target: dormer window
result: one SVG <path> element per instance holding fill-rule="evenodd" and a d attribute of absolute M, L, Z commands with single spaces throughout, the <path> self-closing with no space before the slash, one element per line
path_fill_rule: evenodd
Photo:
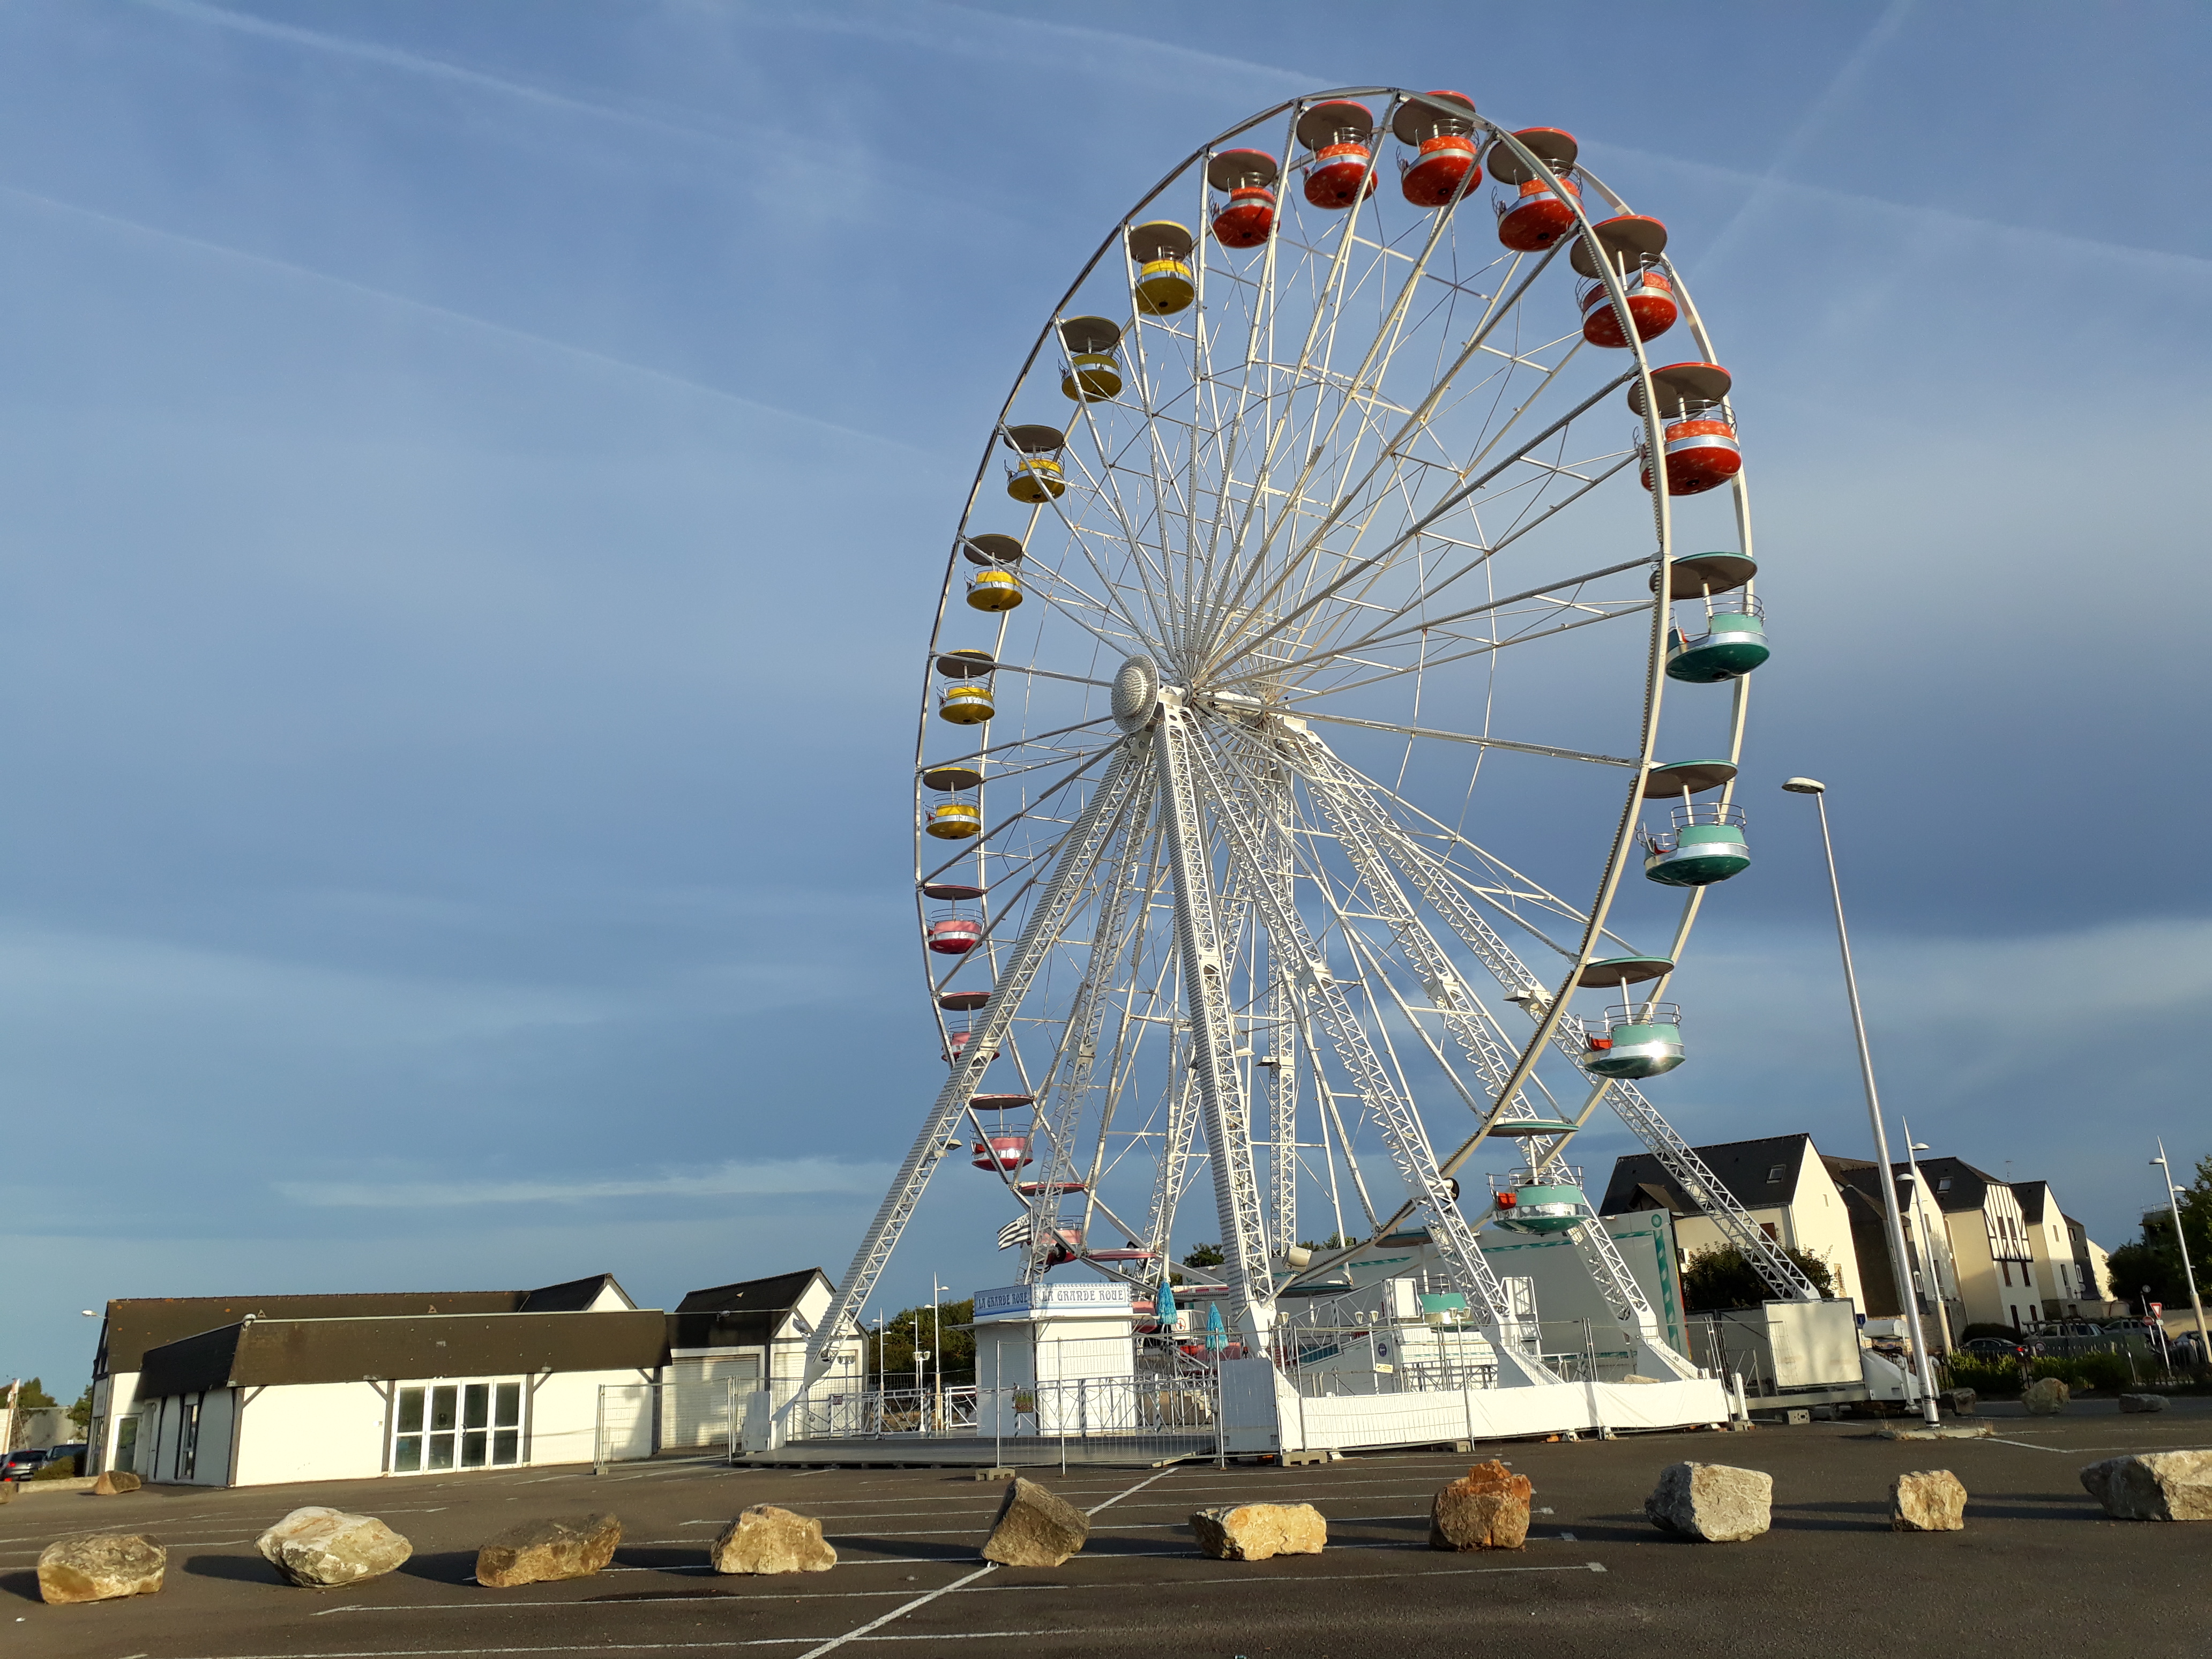
<path fill-rule="evenodd" d="M 1949 1192 L 1953 1183 L 1951 1177 L 1945 1176 L 1939 1179 L 1936 1188 L 1939 1193 Z"/>
<path fill-rule="evenodd" d="M 1787 1166 L 1781 1164 L 1776 1164 L 1771 1168 L 1765 1181 L 1770 1184 L 1779 1183 L 1784 1178 Z"/>

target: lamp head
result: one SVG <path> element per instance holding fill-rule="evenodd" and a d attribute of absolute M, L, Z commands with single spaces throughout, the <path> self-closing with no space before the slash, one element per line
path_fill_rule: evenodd
<path fill-rule="evenodd" d="M 1921 1151 L 1930 1150 L 1929 1143 L 1910 1143 L 1909 1151 L 1915 1152 Z"/>
<path fill-rule="evenodd" d="M 1784 781 L 1781 787 L 1785 792 L 1806 794 L 1820 794 L 1825 793 L 1825 785 L 1818 780 L 1802 776 L 1793 776 Z"/>

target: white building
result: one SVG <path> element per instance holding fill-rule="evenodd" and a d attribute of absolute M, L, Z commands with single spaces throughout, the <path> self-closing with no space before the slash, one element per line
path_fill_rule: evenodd
<path fill-rule="evenodd" d="M 147 1354 L 168 1344 L 255 1317 L 293 1320 L 354 1319 L 471 1313 L 556 1312 L 631 1310 L 635 1305 L 611 1275 L 603 1274 L 531 1291 L 519 1290 L 113 1299 L 107 1303 L 94 1364 L 90 1472 L 134 1466 L 127 1452 L 139 1427 L 141 1375 Z"/>
<path fill-rule="evenodd" d="M 652 1382 L 665 1354 L 665 1317 L 659 1310 L 637 1310 L 610 1276 L 530 1292 L 492 1292 L 404 1298 L 447 1304 L 435 1311 L 362 1312 L 357 1304 L 397 1298 L 356 1297 L 265 1298 L 268 1304 L 316 1304 L 253 1312 L 131 1354 L 132 1370 L 117 1371 L 118 1327 L 201 1320 L 221 1298 L 157 1304 L 158 1317 L 129 1304 L 110 1304 L 109 1339 L 103 1347 L 106 1411 L 113 1430 L 101 1437 L 105 1463 L 158 1482 L 236 1486 L 592 1461 L 596 1451 L 601 1385 Z M 632 1427 L 623 1455 L 651 1455 L 650 1419 Z M 451 1310 L 451 1303 L 505 1297 L 507 1309 Z"/>
<path fill-rule="evenodd" d="M 809 1348 L 834 1298 L 834 1286 L 818 1267 L 691 1291 L 668 1318 L 668 1352 L 663 1444 L 674 1449 L 721 1443 L 724 1431 L 720 1403 L 734 1395 L 737 1412 L 745 1413 L 749 1394 L 765 1390 L 770 1412 L 782 1408 L 802 1382 Z M 825 1393 L 858 1395 L 866 1354 L 856 1326 L 838 1343 L 836 1360 L 820 1387 Z"/>

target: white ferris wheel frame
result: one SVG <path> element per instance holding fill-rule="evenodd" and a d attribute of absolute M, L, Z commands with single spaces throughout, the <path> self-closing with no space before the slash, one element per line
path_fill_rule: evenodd
<path fill-rule="evenodd" d="M 1089 796 L 1012 902 L 1026 902 L 1019 934 L 996 960 L 988 994 L 818 1328 L 806 1384 L 826 1369 L 835 1342 L 868 1300 L 959 1125 L 986 1133 L 970 1103 L 1067 922 L 1086 904 L 1093 909 L 1090 961 L 1073 994 L 1036 1114 L 1048 1162 L 1030 1201 L 1024 1278 L 1041 1276 L 1076 1152 L 1075 1130 L 1133 909 L 1140 850 L 1152 836 L 1172 893 L 1175 960 L 1188 1030 L 1143 1237 L 1162 1253 L 1200 1123 L 1210 1157 L 1228 1283 L 1246 1340 L 1264 1344 L 1275 1320 L 1275 1258 L 1293 1241 L 1268 1232 L 1292 1210 L 1280 1187 L 1297 1170 L 1281 1153 L 1284 1094 L 1294 1113 L 1299 1060 L 1320 1069 L 1325 1041 L 1383 1139 L 1410 1197 L 1386 1221 L 1370 1212 L 1378 1237 L 1420 1212 L 1455 1283 L 1516 1381 L 1549 1381 L 1458 1205 L 1455 1175 L 1503 1124 L 1544 1117 L 1526 1095 L 1540 1057 L 1580 1048 L 1562 1021 L 1584 970 L 1601 950 L 1657 753 L 1674 589 L 1674 531 L 1661 401 L 1617 265 L 1603 252 L 1589 211 L 1544 157 L 1492 121 L 1408 89 L 1369 86 L 1311 94 L 1251 116 L 1180 161 L 1116 226 L 1064 295 L 1018 374 L 977 470 L 948 564 L 939 628 L 960 592 L 960 553 L 1015 403 L 1084 284 L 1177 181 L 1245 134 L 1330 100 L 1380 99 L 1470 121 L 1480 153 L 1503 147 L 1572 211 L 1576 227 L 1516 285 L 1502 283 L 1487 314 L 1502 322 L 1555 254 L 1579 241 L 1602 282 L 1632 356 L 1631 368 L 1431 507 L 1381 552 L 1364 556 L 1237 648 L 1227 667 L 1365 571 L 1623 387 L 1634 386 L 1649 469 L 1655 552 L 1552 586 L 1653 568 L 1638 749 L 1633 757 L 1604 756 L 1298 708 L 1235 724 L 1195 718 L 1212 690 L 1244 683 L 1225 674 L 1196 694 L 1136 653 L 1113 680 L 1115 739 L 1073 762 L 1042 794 L 1085 781 Z M 1339 758 L 1309 720 L 1616 764 L 1632 774 L 1595 895 L 1582 923 L 1569 968 L 1555 985 L 1539 979 L 1480 913 L 1454 873 L 1405 823 L 1407 804 Z M 1305 789 L 1402 956 L 1419 972 L 1429 1005 L 1482 1085 L 1479 1093 L 1461 1084 L 1439 1044 L 1402 1009 L 1477 1119 L 1474 1133 L 1441 1157 L 1375 1042 L 1315 941 L 1291 890 L 1294 853 L 1253 779 Z M 1813 1300 L 1820 1294 L 1631 1081 L 1597 1078 L 1563 1134 L 1529 1138 L 1529 1169 L 1563 1171 L 1566 1146 L 1601 1104 L 1610 1108 L 1781 1297 Z M 1217 849 L 1267 939 L 1269 1020 L 1301 1032 L 1269 1076 L 1274 1193 L 1261 1194 L 1248 1090 L 1223 976 L 1237 943 L 1227 936 L 1215 875 Z M 1576 1251 L 1626 1334 L 1673 1375 L 1695 1375 L 1662 1340 L 1658 1322 L 1601 1223 L 1573 1228 Z M 1407 889 L 1534 1020 L 1524 1041 L 1504 1040 Z M 1184 648 L 1222 635 L 1237 603 L 1227 568 L 1178 617 L 1154 608 L 1159 637 Z M 1714 349 L 1685 282 L 1659 258 L 1705 361 Z M 1749 683 L 1735 678 L 1728 721 L 1728 763 L 1741 757 Z M 1740 470 L 1729 483 L 1741 553 L 1753 552 L 1747 477 Z M 1705 890 L 1688 890 L 1667 960 L 1680 963 Z M 1103 686 L 1107 681 L 994 659 L 994 670 Z M 1572 170 L 1620 214 L 1628 204 L 1583 167 Z M 1105 725 L 1103 718 L 1015 739 L 1011 748 Z M 1546 519 L 1621 468 L 1616 465 L 1542 514 Z M 1437 216 L 1439 229 L 1470 189 L 1470 177 Z M 1383 146 L 1370 150 L 1364 184 L 1370 191 Z M 1366 197 L 1347 216 L 1340 264 Z M 1264 550 L 1240 578 L 1247 586 L 1265 567 Z M 1271 276 L 1279 213 L 1267 242 Z M 925 674 L 923 738 L 931 719 Z"/>

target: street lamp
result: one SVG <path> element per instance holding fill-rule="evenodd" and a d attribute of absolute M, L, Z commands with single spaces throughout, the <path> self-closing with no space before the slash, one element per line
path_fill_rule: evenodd
<path fill-rule="evenodd" d="M 1920 1245 L 1923 1272 L 1927 1276 L 1936 1300 L 1946 1353 L 1953 1350 L 1955 1345 L 1942 1283 L 1920 1201 L 1928 1190 L 1917 1164 L 1917 1152 L 1929 1149 L 1928 1143 L 1917 1143 L 1911 1139 L 1908 1121 L 1900 1120 L 1907 1144 L 1907 1160 L 1914 1194 L 1913 1218 Z"/>
<path fill-rule="evenodd" d="M 2203 1305 L 2199 1296 L 2184 1235 L 2177 1192 L 2172 1180 L 2170 1165 L 2160 1137 L 2158 1141 L 2159 1156 L 2151 1161 L 2152 1165 L 2160 1168 L 2176 1230 L 2177 1247 L 2180 1254 L 2197 1328 L 2200 1354 L 2212 1348 L 2212 1337 L 2208 1337 Z"/>
<path fill-rule="evenodd" d="M 1813 795 L 1816 802 L 1829 873 L 1845 984 L 1856 1041 L 1863 1085 L 1881 1176 L 1881 1182 L 1896 1292 L 1901 1312 L 1906 1313 L 1906 1333 L 1920 1387 L 1923 1419 L 1931 1428 L 1940 1422 L 1932 1373 L 1906 1262 L 1903 1225 L 1851 956 L 1831 837 L 1825 807 L 1825 785 L 1817 780 L 1800 776 L 1786 779 L 1781 787 L 1788 793 Z"/>

